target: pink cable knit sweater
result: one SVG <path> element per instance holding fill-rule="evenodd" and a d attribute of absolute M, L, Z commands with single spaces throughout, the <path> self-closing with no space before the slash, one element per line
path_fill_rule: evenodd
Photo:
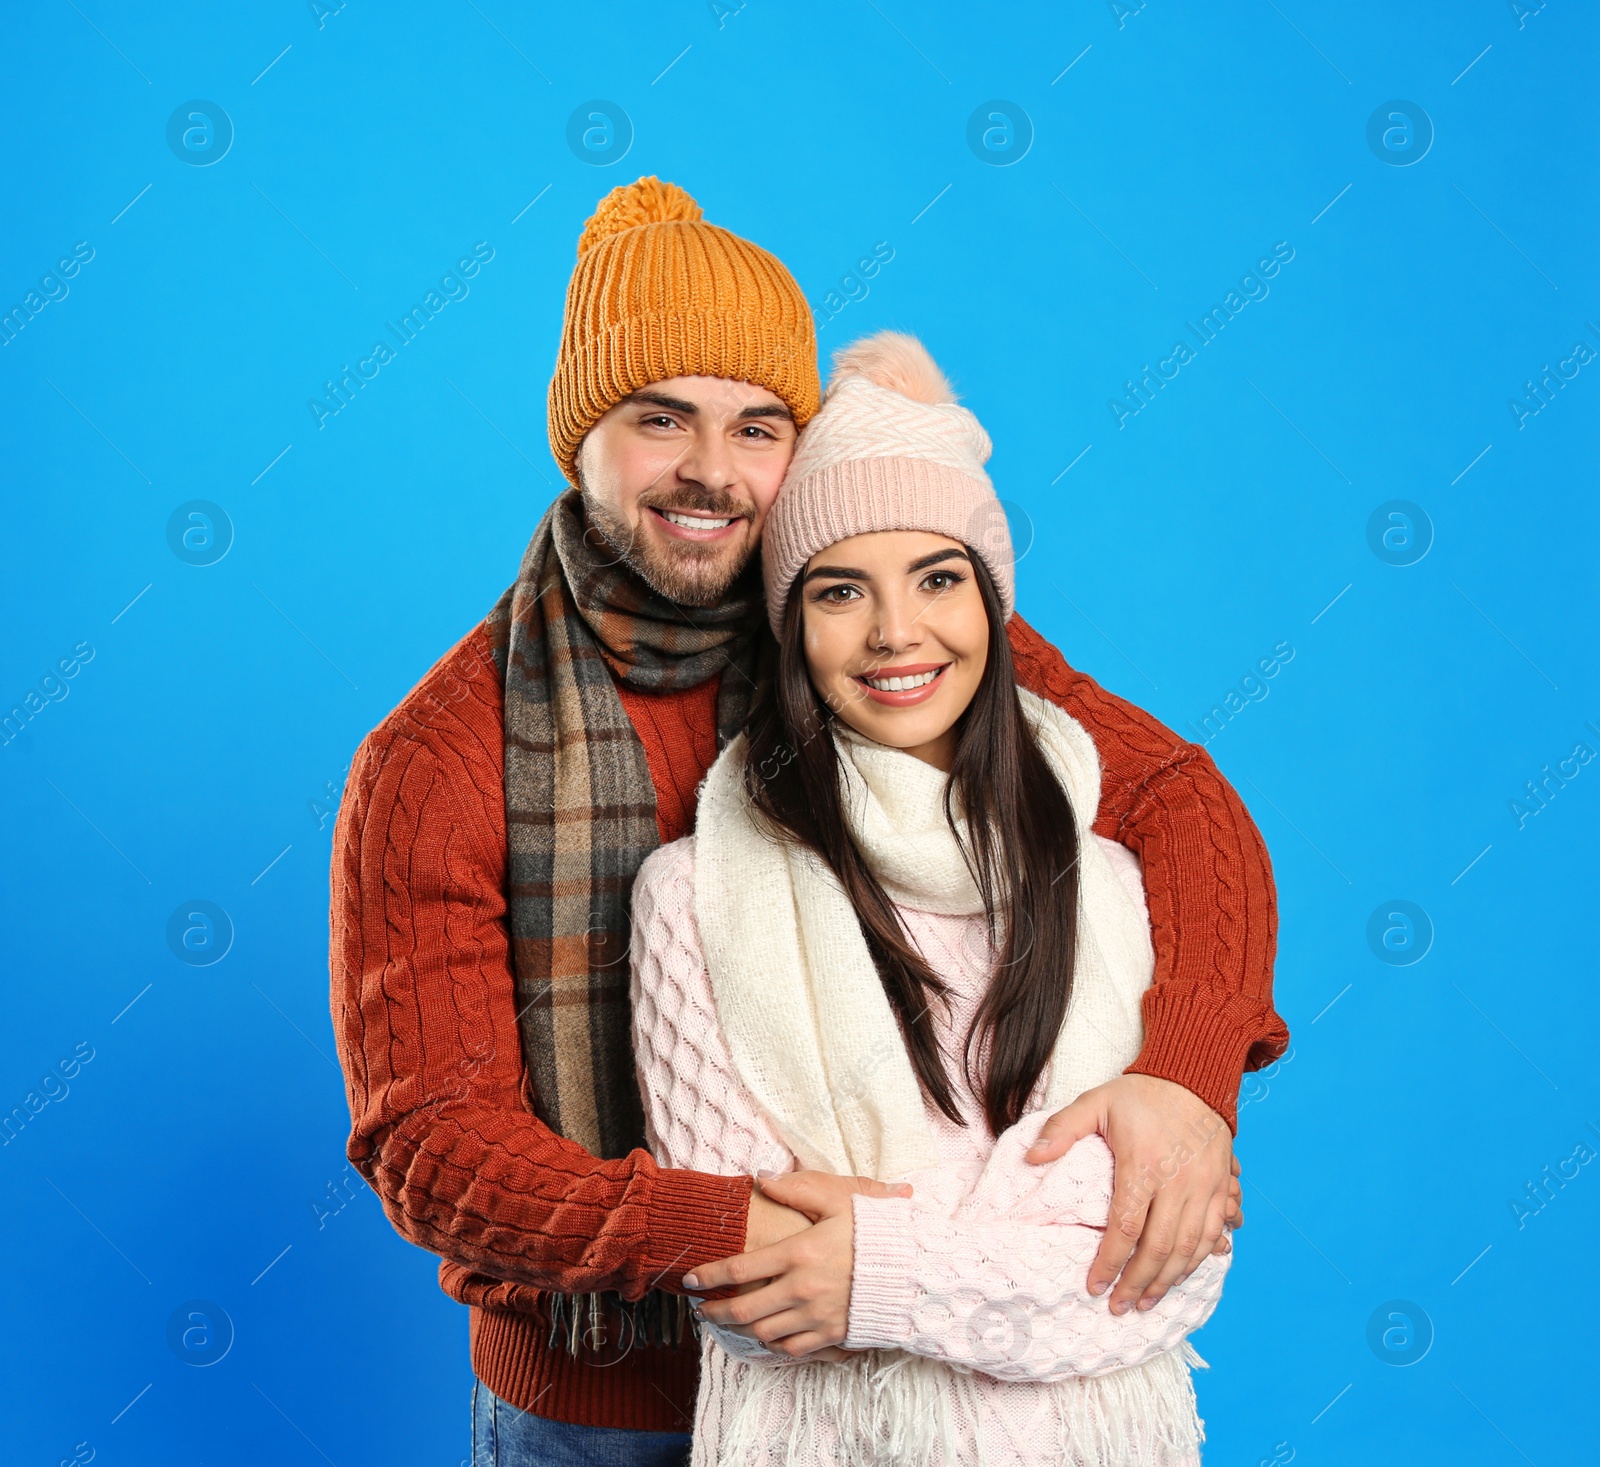
<path fill-rule="evenodd" d="M 1139 1392 L 1095 1396 L 1095 1378 L 1141 1366 L 1186 1374 L 1184 1337 L 1210 1317 L 1232 1255 L 1213 1256 L 1152 1309 L 1116 1316 L 1086 1289 L 1087 1272 L 1109 1217 L 1112 1155 L 1100 1137 L 1088 1137 L 1052 1166 L 1032 1167 L 1022 1159 L 1047 1113 L 1033 1110 L 997 1140 L 989 1135 L 979 1103 L 962 1081 L 958 1057 L 950 1066 L 966 1123 L 959 1127 L 930 1105 L 927 1112 L 940 1152 L 939 1166 L 913 1174 L 911 1199 L 854 1199 L 854 1266 L 846 1348 L 897 1351 L 951 1366 L 960 1385 L 952 1407 L 961 1460 L 995 1465 L 1093 1461 L 1074 1445 L 1085 1419 L 1104 1416 L 1109 1400 L 1140 1402 Z M 636 1049 L 651 1148 L 661 1165 L 729 1175 L 798 1166 L 738 1077 L 720 1029 L 693 910 L 694 836 L 656 850 L 642 866 L 634 891 L 633 1000 Z M 949 1020 L 934 1006 L 947 1063 L 958 1054 L 994 960 L 981 919 L 901 909 L 911 937 L 953 992 Z M 717 1462 L 740 1372 L 778 1368 L 845 1370 L 846 1365 L 797 1365 L 741 1336 L 707 1327 L 695 1433 L 695 1462 Z M 1098 1460 L 1132 1463 L 1199 1462 L 1195 1441 L 1161 1442 L 1135 1432 L 1108 1456 L 1102 1440 Z M 835 1461 L 828 1421 L 807 1422 L 804 1441 L 790 1441 L 789 1461 L 818 1464 Z M 1095 836 L 1141 904 L 1144 893 L 1136 859 L 1121 846 Z M 798 1436 L 793 1402 L 761 1428 L 768 1434 Z"/>

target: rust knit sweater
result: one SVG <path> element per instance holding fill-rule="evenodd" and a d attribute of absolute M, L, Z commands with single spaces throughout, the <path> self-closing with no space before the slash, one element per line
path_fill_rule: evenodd
<path fill-rule="evenodd" d="M 653 1430 L 687 1430 L 694 1401 L 699 1346 L 639 1348 L 603 1368 L 549 1347 L 539 1291 L 680 1289 L 684 1271 L 743 1250 L 750 1181 L 660 1168 L 645 1151 L 601 1161 L 546 1129 L 534 1116 L 520 1052 L 508 947 L 501 690 L 481 624 L 445 656 L 358 749 L 335 828 L 331 877 L 331 1005 L 353 1125 L 346 1153 L 375 1189 L 390 1220 L 404 1238 L 440 1256 L 440 1286 L 470 1309 L 471 1360 L 478 1379 L 511 1404 L 560 1421 Z M 1281 1055 L 1289 1036 L 1270 999 L 1277 916 L 1269 862 L 1255 825 L 1205 753 L 1076 671 L 1018 615 L 1007 624 L 1019 683 L 1071 712 L 1094 737 L 1103 765 L 1102 805 L 1094 828 L 1141 855 L 1157 957 L 1155 982 L 1144 998 L 1145 1044 L 1131 1071 L 1166 1077 L 1191 1088 L 1233 1125 L 1240 1075 Z M 618 690 L 647 751 L 663 844 L 691 829 L 697 786 L 715 757 L 715 680 L 670 696 Z"/>

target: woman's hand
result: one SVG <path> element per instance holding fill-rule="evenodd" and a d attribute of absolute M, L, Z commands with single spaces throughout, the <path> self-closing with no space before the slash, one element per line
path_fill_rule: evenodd
<path fill-rule="evenodd" d="M 890 1187 L 858 1178 L 805 1171 L 759 1181 L 761 1196 L 812 1220 L 812 1225 L 769 1245 L 726 1260 L 699 1267 L 684 1278 L 685 1287 L 697 1291 L 749 1285 L 734 1298 L 703 1302 L 697 1311 L 704 1320 L 755 1339 L 774 1352 L 796 1357 L 843 1358 L 843 1352 L 834 1350 L 847 1335 L 853 1260 L 853 1198 L 859 1194 L 909 1196 L 909 1186 Z"/>

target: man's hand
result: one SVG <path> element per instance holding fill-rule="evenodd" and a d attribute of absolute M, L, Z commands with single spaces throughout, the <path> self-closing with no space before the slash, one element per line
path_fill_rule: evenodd
<path fill-rule="evenodd" d="M 858 1194 L 879 1197 L 911 1195 L 909 1185 L 889 1186 L 871 1179 L 804 1171 L 763 1180 L 752 1201 L 746 1253 L 700 1267 L 684 1277 L 684 1287 L 696 1291 L 741 1286 L 738 1297 L 704 1302 L 698 1311 L 703 1319 L 758 1340 L 772 1350 L 792 1357 L 843 1358 L 835 1349 L 847 1334 L 853 1258 L 852 1198 Z M 757 1211 L 757 1201 L 769 1204 L 773 1212 Z M 778 1240 L 762 1244 L 762 1238 L 775 1231 Z"/>
<path fill-rule="evenodd" d="M 804 1213 L 772 1200 L 757 1185 L 751 1196 L 747 1218 L 747 1232 L 743 1250 L 748 1254 L 778 1243 L 810 1227 L 813 1223 Z M 701 1287 L 713 1287 L 702 1283 Z"/>
<path fill-rule="evenodd" d="M 1089 1292 L 1099 1295 L 1116 1280 L 1110 1303 L 1113 1313 L 1153 1306 L 1173 1284 L 1183 1281 L 1211 1252 L 1229 1252 L 1228 1227 L 1243 1224 L 1230 1130 L 1223 1118 L 1182 1085 L 1152 1076 L 1124 1075 L 1089 1091 L 1047 1121 L 1025 1159 L 1037 1164 L 1053 1161 L 1088 1134 L 1102 1134 L 1115 1158 L 1114 1187 L 1106 1234 L 1088 1274 Z"/>

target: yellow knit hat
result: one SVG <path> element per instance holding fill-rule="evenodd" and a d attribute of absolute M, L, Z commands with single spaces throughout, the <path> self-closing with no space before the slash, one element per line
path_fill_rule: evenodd
<path fill-rule="evenodd" d="M 702 219 L 701 209 L 683 189 L 650 176 L 612 190 L 588 220 L 578 245 L 578 262 L 569 284 L 561 342 L 549 394 L 549 434 L 553 455 L 571 482 L 576 483 L 575 459 L 583 436 L 618 401 L 648 384 L 679 376 L 710 376 L 758 384 L 784 401 L 800 427 L 818 410 L 820 391 L 812 311 L 794 278 L 775 257 L 750 242 Z"/>

